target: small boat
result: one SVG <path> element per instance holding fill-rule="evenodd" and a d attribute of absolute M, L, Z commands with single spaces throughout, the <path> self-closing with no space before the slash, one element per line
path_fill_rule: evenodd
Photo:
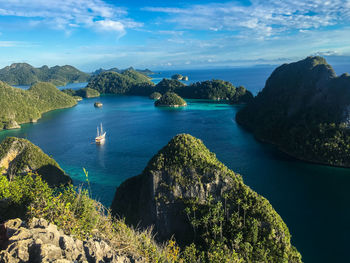
<path fill-rule="evenodd" d="M 96 144 L 103 144 L 105 142 L 105 138 L 106 132 L 103 132 L 102 122 L 100 125 L 100 131 L 98 127 L 97 128 L 97 137 L 95 139 Z"/>

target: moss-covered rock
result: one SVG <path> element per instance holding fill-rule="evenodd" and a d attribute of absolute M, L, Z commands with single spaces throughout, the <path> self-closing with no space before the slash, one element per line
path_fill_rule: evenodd
<path fill-rule="evenodd" d="M 187 102 L 175 93 L 171 92 L 167 92 L 159 99 L 156 101 L 155 102 L 155 106 L 174 107 L 182 107 L 187 106 Z"/>
<path fill-rule="evenodd" d="M 10 178 L 16 175 L 25 174 L 29 172 L 37 172 L 50 186 L 58 186 L 62 184 L 66 184 L 71 182 L 70 178 L 60 167 L 56 161 L 47 155 L 38 147 L 33 144 L 28 140 L 14 137 L 8 137 L 2 141 L 0 145 L 0 167 L 2 167 L 4 173 Z"/>
<path fill-rule="evenodd" d="M 244 184 L 241 176 L 229 169 L 216 158 L 215 154 L 210 152 L 200 140 L 186 134 L 176 136 L 152 158 L 141 175 L 128 179 L 118 187 L 111 207 L 113 214 L 125 217 L 127 223 L 145 228 L 153 225 L 158 239 L 163 241 L 168 239 L 173 235 L 187 252 L 192 251 L 195 261 L 211 262 L 214 253 L 218 262 L 301 262 L 301 256 L 290 243 L 291 236 L 287 227 L 268 201 Z"/>

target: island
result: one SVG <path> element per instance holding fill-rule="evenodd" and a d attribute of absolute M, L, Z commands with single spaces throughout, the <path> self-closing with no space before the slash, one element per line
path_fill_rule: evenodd
<path fill-rule="evenodd" d="M 161 96 L 161 98 L 156 101 L 155 102 L 155 106 L 160 107 L 182 107 L 187 106 L 187 102 L 175 93 L 173 92 L 168 92 Z"/>
<path fill-rule="evenodd" d="M 70 65 L 49 67 L 45 65 L 39 68 L 36 68 L 26 63 L 14 63 L 1 69 L 0 70 L 0 80 L 9 84 L 10 85 L 31 85 L 37 82 L 48 82 L 52 83 L 56 86 L 63 86 L 69 83 L 88 82 L 90 75 L 81 71 Z"/>
<path fill-rule="evenodd" d="M 193 83 L 189 85 L 186 85 L 178 80 L 165 78 L 156 85 L 150 80 L 150 78 L 130 69 L 122 73 L 112 72 L 103 72 L 91 79 L 87 86 L 89 88 L 97 90 L 102 94 L 121 94 L 128 95 L 149 96 L 155 92 L 162 94 L 169 92 L 174 92 L 183 98 L 194 99 L 205 99 L 222 101 L 234 104 L 244 104 L 250 102 L 253 98 L 253 94 L 242 86 L 236 87 L 229 82 L 221 80 L 213 80 Z"/>
<path fill-rule="evenodd" d="M 171 79 L 176 80 L 188 81 L 189 77 L 188 79 L 188 76 L 184 76 L 180 74 L 175 74 L 171 76 Z"/>
<path fill-rule="evenodd" d="M 162 94 L 158 92 L 153 92 L 149 97 L 150 99 L 157 100 L 161 98 Z"/>
<path fill-rule="evenodd" d="M 104 105 L 100 102 L 95 102 L 94 105 L 94 107 L 100 108 Z"/>
<path fill-rule="evenodd" d="M 156 73 L 148 69 L 135 69 L 132 67 L 126 68 L 128 69 L 118 69 L 117 67 L 113 67 L 115 68 L 105 69 L 101 68 L 92 72 L 92 75 L 98 75 L 103 72 L 111 71 L 112 72 L 123 73 L 125 71 L 130 70 L 135 71 L 142 74 L 147 76 L 150 75 L 156 74 Z"/>
<path fill-rule="evenodd" d="M 102 94 L 119 94 L 134 95 L 149 96 L 154 90 L 154 84 L 149 77 L 137 72 L 137 71 L 130 69 L 122 72 L 123 73 L 114 72 L 106 71 L 108 72 L 103 72 L 91 79 L 87 86 L 87 88 L 95 89 Z"/>
<path fill-rule="evenodd" d="M 77 104 L 76 100 L 72 97 L 60 91 L 52 83 L 39 82 L 31 86 L 28 90 L 24 90 L 12 87 L 0 80 L 0 130 L 5 129 L 19 128 L 21 123 L 35 122 L 40 118 L 43 113 L 53 110 L 71 107 Z"/>
<path fill-rule="evenodd" d="M 147 166 L 140 175 L 128 179 L 118 187 L 111 207 L 113 216 L 125 217 L 127 224 L 145 229 L 153 225 L 157 240 L 163 242 L 173 237 L 183 250 L 184 255 L 191 259 L 185 262 L 211 262 L 210 258 L 215 251 L 220 251 L 216 257 L 216 262 L 301 262 L 301 256 L 291 244 L 291 237 L 286 225 L 268 201 L 244 184 L 241 176 L 229 169 L 216 158 L 215 154 L 210 152 L 201 141 L 188 134 L 181 134 L 176 136 L 150 160 Z"/>
<path fill-rule="evenodd" d="M 311 162 L 335 166 L 350 167 L 350 157 L 349 153 L 350 141 L 350 76 L 346 74 L 338 76 L 323 57 L 313 56 L 300 61 L 283 65 L 275 69 L 268 79 L 264 88 L 253 100 L 237 113 L 236 118 L 237 122 L 253 133 L 257 139 L 276 145 L 280 150 L 298 159 Z"/>

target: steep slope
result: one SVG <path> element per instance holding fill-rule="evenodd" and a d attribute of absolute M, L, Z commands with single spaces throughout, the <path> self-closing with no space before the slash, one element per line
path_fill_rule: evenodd
<path fill-rule="evenodd" d="M 255 97 L 253 101 L 239 112 L 236 117 L 237 122 L 253 132 L 258 139 L 276 144 L 282 150 L 300 159 L 319 163 L 350 167 L 350 135 L 349 125 L 350 103 L 350 76 L 346 74 L 337 77 L 331 66 L 322 57 L 309 57 L 301 61 L 280 66 L 273 72 L 267 81 L 264 89 Z"/>
<path fill-rule="evenodd" d="M 47 155 L 38 147 L 25 139 L 12 137 L 8 137 L 0 143 L 0 166 L 3 170 L 2 173 L 6 174 L 9 178 L 13 178 L 16 175 L 25 174 L 31 171 L 36 172 L 51 186 L 58 186 L 62 184 L 66 184 L 71 182 L 71 180 L 60 167 L 56 161 Z"/>
<path fill-rule="evenodd" d="M 126 222 L 135 226 L 147 227 L 153 225 L 159 240 L 168 240 L 173 234 L 178 242 L 197 260 L 207 262 L 301 262 L 300 255 L 290 243 L 290 235 L 287 227 L 281 218 L 266 199 L 256 193 L 243 183 L 242 177 L 227 168 L 205 146 L 201 141 L 189 135 L 183 134 L 175 137 L 151 159 L 141 175 L 128 179 L 118 187 L 111 207 L 112 213 L 126 218 Z"/>
<path fill-rule="evenodd" d="M 12 87 L 3 82 L 0 81 L 0 130 L 14 128 L 19 128 L 18 124 L 29 122 L 34 122 L 41 117 L 42 113 L 56 109 L 71 107 L 77 104 L 74 98 L 58 90 L 53 84 L 41 82 L 34 84 L 29 90 L 24 90 Z"/>
<path fill-rule="evenodd" d="M 53 83 L 55 85 L 64 85 L 68 83 L 77 82 L 85 82 L 90 78 L 89 74 L 84 73 L 72 66 L 67 65 L 63 66 L 55 66 L 50 68 L 46 65 L 39 68 L 36 68 L 26 63 L 15 63 L 11 65 L 0 69 L 0 80 L 5 82 L 11 85 L 30 85 L 40 81 L 49 82 Z"/>

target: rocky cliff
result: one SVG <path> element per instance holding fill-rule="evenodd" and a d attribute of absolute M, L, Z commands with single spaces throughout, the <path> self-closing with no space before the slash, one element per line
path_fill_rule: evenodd
<path fill-rule="evenodd" d="M 283 151 L 302 160 L 339 166 L 350 167 L 350 157 L 349 153 L 350 141 L 349 121 L 350 117 L 350 77 L 347 73 L 338 77 L 330 65 L 322 57 L 309 57 L 303 60 L 278 67 L 267 80 L 265 87 L 251 102 L 236 115 L 237 122 L 253 132 L 258 139 L 276 144 Z"/>
<path fill-rule="evenodd" d="M 220 260 L 225 260 L 249 262 L 301 262 L 300 255 L 291 244 L 288 228 L 266 199 L 256 193 L 243 183 L 242 177 L 227 168 L 205 146 L 201 141 L 189 135 L 183 134 L 175 137 L 151 159 L 144 171 L 139 176 L 128 179 L 118 187 L 112 205 L 112 213 L 125 218 L 127 223 L 140 226 L 144 228 L 153 225 L 158 239 L 162 241 L 169 239 L 173 236 L 184 248 L 192 243 L 207 255 L 202 260 L 209 260 L 213 253 L 221 253 Z"/>
<path fill-rule="evenodd" d="M 33 144 L 28 140 L 14 137 L 8 137 L 2 141 L 0 145 L 0 167 L 4 168 L 2 172 L 10 178 L 16 175 L 25 174 L 29 172 L 29 171 L 36 172 L 51 186 L 58 186 L 62 184 L 66 184 L 71 182 L 70 178 L 60 167 L 56 161 L 47 155 L 38 147 Z"/>

